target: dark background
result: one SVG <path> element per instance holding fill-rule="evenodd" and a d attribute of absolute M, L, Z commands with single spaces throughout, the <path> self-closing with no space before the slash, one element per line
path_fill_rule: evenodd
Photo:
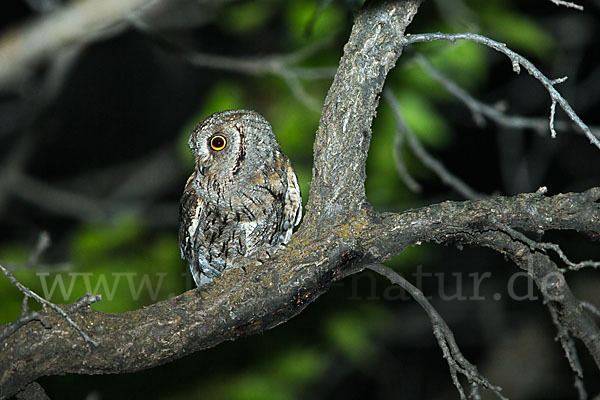
<path fill-rule="evenodd" d="M 326 38 L 331 44 L 301 62 L 301 67 L 336 67 L 359 3 L 296 0 L 239 2 L 213 7 L 188 27 L 174 19 L 156 22 L 152 30 L 132 27 L 83 47 L 53 90 L 50 63 L 40 64 L 26 81 L 0 93 L 0 259 L 22 281 L 41 294 L 40 271 L 68 279 L 70 272 L 83 272 L 114 277 L 114 273 L 166 274 L 157 298 L 145 293 L 135 300 L 126 284 L 118 286 L 114 296 L 92 307 L 109 312 L 123 312 L 191 289 L 176 243 L 178 200 L 192 166 L 186 142 L 191 126 L 213 112 L 229 108 L 255 108 L 270 120 L 297 172 L 306 203 L 312 158 L 312 143 L 319 115 L 279 77 L 267 74 L 256 76 L 194 66 L 184 56 L 195 51 L 241 58 L 291 52 Z M 224 399 L 365 398 L 445 399 L 458 397 L 424 311 L 370 271 L 342 281 L 295 319 L 263 334 L 218 346 L 152 370 L 120 375 L 46 377 L 39 381 L 52 398 L 95 399 L 132 398 L 220 398 Z M 437 85 L 412 60 L 417 51 L 427 56 L 438 68 L 481 101 L 502 107 L 512 114 L 548 119 L 550 100 L 542 86 L 524 71 L 515 76 L 507 57 L 472 43 L 437 43 L 407 48 L 386 84 L 398 97 L 406 118 L 425 147 L 451 171 L 481 193 L 511 195 L 547 186 L 550 194 L 584 190 L 600 183 L 599 150 L 574 129 L 559 132 L 555 140 L 546 132 L 510 129 L 490 122 L 479 128 L 468 109 Z M 572 376 L 548 312 L 517 267 L 489 250 L 423 245 L 406 251 L 388 263 L 409 277 L 419 269 L 425 274 L 420 286 L 452 328 L 464 354 L 511 399 L 576 399 Z M 439 1 L 425 1 L 408 32 L 477 32 L 500 41 L 529 58 L 550 78 L 570 77 L 557 87 L 587 125 L 600 126 L 599 2 L 585 1 L 585 12 L 554 6 L 550 1 Z M 368 197 L 377 209 L 396 211 L 446 200 L 464 200 L 456 191 L 446 186 L 405 147 L 403 153 L 408 169 L 424 188 L 421 194 L 410 193 L 395 171 L 393 152 L 395 126 L 389 108 L 382 99 L 374 126 L 367 181 Z M 558 242 L 572 260 L 600 259 L 597 242 L 568 232 L 548 232 L 543 240 Z M 600 306 L 599 271 L 583 271 L 566 275 L 576 295 Z M 43 15 L 24 0 L 2 4 L 0 19 L 4 31 Z M 0 322 L 6 323 L 19 316 L 21 296 L 6 280 L 0 279 Z M 584 367 L 586 388 L 592 397 L 600 392 L 600 374 L 582 346 L 579 353 Z M 318 105 L 323 101 L 331 78 L 299 81 Z M 41 233 L 47 231 L 52 243 L 41 257 L 32 259 Z M 51 297 L 56 302 L 74 301 L 87 290 L 78 280 L 69 298 Z M 472 283 L 488 272 L 479 289 L 479 300 Z M 539 300 L 523 299 L 528 292 Z M 556 120 L 567 118 L 558 110 Z"/>

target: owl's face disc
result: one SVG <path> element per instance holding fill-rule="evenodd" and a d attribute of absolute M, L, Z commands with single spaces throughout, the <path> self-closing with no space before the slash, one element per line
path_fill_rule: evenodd
<path fill-rule="evenodd" d="M 253 111 L 236 110 L 215 113 L 196 126 L 189 139 L 189 145 L 195 157 L 196 169 L 201 176 L 214 179 L 218 182 L 230 182 L 243 179 L 254 171 L 252 165 L 248 165 L 248 160 L 257 159 L 263 160 L 272 156 L 272 150 L 278 145 L 270 125 L 261 115 Z"/>

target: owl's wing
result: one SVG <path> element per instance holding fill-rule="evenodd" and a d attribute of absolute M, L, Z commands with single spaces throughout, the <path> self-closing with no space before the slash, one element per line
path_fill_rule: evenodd
<path fill-rule="evenodd" d="M 292 235 L 293 228 L 299 224 L 302 217 L 302 200 L 297 178 L 295 173 L 288 161 L 287 168 L 287 190 L 285 194 L 283 216 L 281 227 L 281 238 L 283 243 L 287 243 Z"/>
<path fill-rule="evenodd" d="M 193 230 L 194 221 L 197 220 L 200 213 L 200 206 L 198 198 L 192 189 L 191 183 L 194 178 L 194 174 L 192 174 L 187 181 L 183 193 L 179 202 L 179 249 L 181 252 L 181 258 L 189 262 L 192 257 L 192 248 L 194 241 L 192 237 Z"/>
<path fill-rule="evenodd" d="M 197 286 L 210 282 L 215 277 L 220 275 L 220 270 L 213 267 L 208 259 L 203 247 L 197 245 L 203 239 L 201 231 L 199 227 L 205 215 L 205 210 L 203 208 L 203 203 L 196 193 L 192 186 L 192 182 L 194 178 L 193 173 L 187 181 L 180 203 L 179 226 L 179 245 L 182 258 L 187 261 L 194 280 Z"/>

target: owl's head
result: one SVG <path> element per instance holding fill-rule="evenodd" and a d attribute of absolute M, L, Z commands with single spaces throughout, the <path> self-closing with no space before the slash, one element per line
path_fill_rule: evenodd
<path fill-rule="evenodd" d="M 209 175 L 214 178 L 232 180 L 236 177 L 243 177 L 249 175 L 256 166 L 248 165 L 255 162 L 258 166 L 260 160 L 267 161 L 278 147 L 277 141 L 270 125 L 265 118 L 256 112 L 245 110 L 229 110 L 215 113 L 198 124 L 193 130 L 188 142 L 195 158 L 196 169 L 202 176 Z"/>

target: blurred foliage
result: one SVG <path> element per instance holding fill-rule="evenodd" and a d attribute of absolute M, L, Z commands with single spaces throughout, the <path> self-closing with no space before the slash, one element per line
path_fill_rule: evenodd
<path fill-rule="evenodd" d="M 316 40 L 334 36 L 339 33 L 345 26 L 347 10 L 335 3 L 328 1 L 310 1 L 294 0 L 289 2 L 287 6 L 286 19 L 289 37 L 292 39 L 292 45 L 300 45 L 314 42 Z"/>
<path fill-rule="evenodd" d="M 488 64 L 486 56 L 487 49 L 483 46 L 469 41 L 459 41 L 454 44 L 440 41 L 420 44 L 419 53 L 423 55 L 439 70 L 450 77 L 458 84 L 466 90 L 474 89 L 486 79 Z M 402 88 L 409 88 L 415 90 L 431 99 L 442 100 L 454 99 L 451 95 L 413 60 L 410 56 L 412 52 L 409 48 L 407 58 L 401 68 L 396 69 L 390 76 L 395 87 Z"/>
<path fill-rule="evenodd" d="M 74 302 L 87 293 L 102 294 L 102 301 L 93 304 L 92 308 L 106 312 L 125 312 L 177 295 L 186 289 L 186 274 L 184 269 L 184 264 L 180 258 L 176 237 L 171 234 L 154 235 L 139 219 L 127 217 L 106 225 L 86 225 L 72 235 L 69 263 L 72 267 L 67 268 L 40 270 L 26 267 L 27 251 L 18 247 L 8 246 L 0 250 L 0 260 L 9 260 L 7 266 L 14 265 L 14 274 L 19 281 L 45 298 L 58 304 Z M 0 299 L 4 304 L 9 303 L 20 304 L 22 296 L 5 280 L 0 280 Z M 0 309 L 0 322 L 7 322 L 15 318 L 20 310 L 20 307 L 4 307 Z M 40 307 L 31 299 L 29 303 L 33 310 Z M 191 284 L 188 277 L 187 283 L 188 289 Z"/>
<path fill-rule="evenodd" d="M 477 2 L 476 8 L 477 12 L 481 19 L 481 29 L 496 40 L 506 43 L 508 47 L 525 55 L 530 54 L 542 59 L 550 56 L 555 44 L 551 34 L 543 28 L 530 16 L 518 13 L 510 9 L 506 1 L 494 0 L 493 1 Z"/>
<path fill-rule="evenodd" d="M 198 386 L 196 390 L 192 393 L 187 392 L 179 396 L 170 395 L 166 398 L 173 399 L 200 398 L 246 400 L 283 400 L 296 398 L 302 386 L 319 377 L 324 371 L 327 361 L 316 349 L 308 347 L 293 347 L 280 354 L 276 355 L 246 371 L 242 371 L 238 374 L 225 374 L 218 376 L 206 385 Z"/>
<path fill-rule="evenodd" d="M 107 312 L 124 312 L 176 295 L 191 287 L 190 277 L 179 255 L 176 232 L 156 232 L 136 216 L 124 216 L 107 224 L 84 224 L 72 232 L 67 270 L 38 271 L 25 267 L 30 250 L 20 244 L 4 244 L 0 249 L 0 260 L 13 268 L 16 277 L 24 284 L 57 303 L 73 302 L 87 292 L 103 294 L 103 300 L 92 307 Z M 395 329 L 390 323 L 393 319 L 387 311 L 377 303 L 362 307 L 345 306 L 347 293 L 338 291 L 342 298 L 338 309 L 319 300 L 314 307 L 322 307 L 324 316 L 311 327 L 312 333 L 327 343 L 327 352 L 317 344 L 303 343 L 300 336 L 276 337 L 286 343 L 285 350 L 259 358 L 248 367 L 232 365 L 226 373 L 203 366 L 194 384 L 164 398 L 263 399 L 301 399 L 304 388 L 320 380 L 338 356 L 357 366 L 370 364 L 378 350 L 374 341 L 379 333 Z M 199 121 L 216 111 L 243 108 L 260 110 L 272 124 L 283 149 L 289 156 L 296 170 L 305 202 L 308 196 L 312 163 L 312 145 L 320 114 L 306 107 L 282 79 L 271 76 L 253 77 L 216 73 L 197 110 L 182 126 L 174 142 L 185 170 L 190 172 L 193 160 L 187 144 L 190 132 Z M 251 35 L 275 38 L 282 47 L 272 51 L 279 53 L 291 52 L 316 41 L 329 38 L 334 44 L 301 64 L 305 67 L 336 66 L 351 23 L 355 2 L 290 0 L 285 2 L 264 0 L 234 3 L 222 10 L 216 23 L 222 34 L 241 40 Z M 452 143 L 454 136 L 452 128 L 438 110 L 438 104 L 456 101 L 411 59 L 411 49 L 407 49 L 398 66 L 390 75 L 387 85 L 396 93 L 405 119 L 421 142 L 433 152 L 442 151 Z M 367 167 L 366 189 L 370 200 L 377 209 L 402 210 L 419 203 L 418 197 L 407 189 L 398 177 L 393 157 L 396 130 L 393 115 L 385 102 L 381 101 L 373 128 L 373 134 Z M 538 57 L 547 57 L 554 45 L 551 35 L 532 19 L 513 10 L 510 2 L 496 1 L 469 1 L 468 6 L 478 18 L 473 24 L 480 30 L 518 50 L 522 50 Z M 419 45 L 417 49 L 438 68 L 467 90 L 476 92 L 488 79 L 490 50 L 474 43 L 462 42 L 454 44 L 440 42 Z M 22 295 L 5 279 L 0 279 L 0 322 L 7 322 L 19 316 Z M 425 245 L 408 249 L 387 263 L 397 269 L 409 269 L 433 256 Z M 306 92 L 320 103 L 324 100 L 331 79 L 300 81 Z M 405 162 L 412 175 L 426 182 L 437 179 L 406 151 Z M 421 31 L 452 31 L 455 22 L 431 18 L 419 22 Z"/>
<path fill-rule="evenodd" d="M 249 34 L 257 30 L 265 25 L 273 15 L 276 9 L 272 6 L 276 2 L 270 1 L 271 4 L 265 4 L 268 2 L 249 1 L 251 2 L 240 2 L 224 9 L 222 14 L 218 20 L 221 30 L 228 34 L 239 35 Z"/>

